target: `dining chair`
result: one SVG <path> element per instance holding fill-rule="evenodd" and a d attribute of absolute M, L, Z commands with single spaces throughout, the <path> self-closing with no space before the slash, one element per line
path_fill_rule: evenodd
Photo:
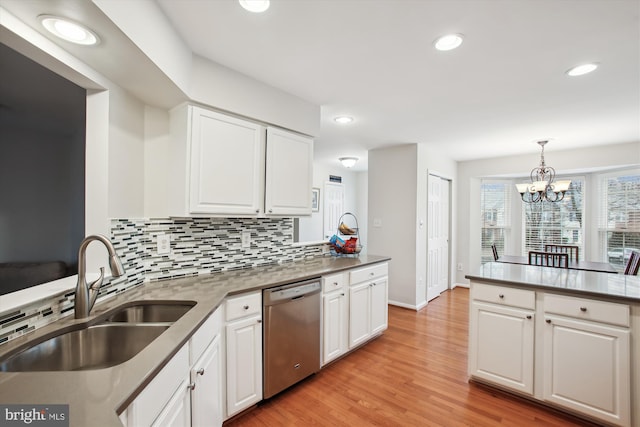
<path fill-rule="evenodd" d="M 568 268 L 568 262 L 569 258 L 567 253 L 551 252 L 533 251 L 529 251 L 529 265 L 534 265 L 554 267 L 564 268 Z"/>
<path fill-rule="evenodd" d="M 544 249 L 545 252 L 549 252 L 566 253 L 568 254 L 570 260 L 578 261 L 579 257 L 579 246 L 569 245 L 549 244 L 545 244 Z"/>
<path fill-rule="evenodd" d="M 640 253 L 635 251 L 632 251 L 629 259 L 625 267 L 624 274 L 627 275 L 637 275 L 640 267 Z"/>
<path fill-rule="evenodd" d="M 497 248 L 495 244 L 493 244 L 491 245 L 494 261 L 497 261 L 499 257 L 497 250 Z"/>

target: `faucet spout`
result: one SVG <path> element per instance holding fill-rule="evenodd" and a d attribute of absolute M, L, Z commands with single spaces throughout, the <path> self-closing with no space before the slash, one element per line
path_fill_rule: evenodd
<path fill-rule="evenodd" d="M 90 312 L 94 305 L 98 295 L 99 289 L 102 285 L 104 277 L 104 268 L 100 267 L 100 277 L 90 284 L 86 284 L 86 250 L 90 243 L 94 241 L 99 241 L 106 247 L 109 254 L 109 264 L 112 276 L 117 277 L 122 276 L 125 271 L 112 243 L 109 239 L 102 235 L 91 235 L 84 238 L 80 245 L 78 255 L 78 279 L 75 292 L 75 318 L 78 319 L 88 317 Z"/>

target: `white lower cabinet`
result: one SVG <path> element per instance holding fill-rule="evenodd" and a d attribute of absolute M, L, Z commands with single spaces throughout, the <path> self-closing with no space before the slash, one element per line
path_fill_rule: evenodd
<path fill-rule="evenodd" d="M 218 334 L 196 363 L 191 369 L 190 374 L 192 389 L 191 393 L 192 425 L 196 427 L 207 426 L 221 426 L 224 419 L 223 412 L 222 349 L 221 345 L 222 339 Z"/>
<path fill-rule="evenodd" d="M 529 395 L 533 395 L 534 353 L 534 324 L 532 311 L 515 308 L 498 306 L 481 302 L 473 301 L 470 306 L 471 325 L 469 333 L 469 368 L 471 375 L 488 380 Z"/>
<path fill-rule="evenodd" d="M 136 398 L 127 409 L 127 425 L 136 427 L 158 425 L 190 425 L 190 400 L 189 379 L 189 345 L 184 345 Z M 176 424 L 168 424 L 170 418 Z M 166 424 L 160 424 L 166 420 Z"/>
<path fill-rule="evenodd" d="M 221 352 L 222 334 L 222 311 L 218 309 L 207 319 L 191 338 L 165 366 L 120 416 L 124 425 L 137 427 L 148 426 L 180 426 L 188 427 L 221 426 L 223 421 L 222 405 L 224 400 L 223 377 Z"/>
<path fill-rule="evenodd" d="M 345 273 L 323 277 L 323 352 L 322 363 L 323 365 L 339 357 L 347 352 L 349 347 L 348 337 L 349 333 L 349 295 L 347 289 L 348 276 Z"/>
<path fill-rule="evenodd" d="M 369 267 L 354 270 L 350 272 L 349 304 L 349 349 L 353 348 L 367 341 L 387 328 L 388 320 L 387 262 Z"/>
<path fill-rule="evenodd" d="M 544 399 L 557 405 L 577 411 L 606 422 L 624 426 L 630 426 L 631 367 L 630 362 L 630 331 L 628 327 L 592 321 L 573 317 L 568 306 L 564 316 L 545 312 L 543 364 L 544 380 Z M 581 300 L 580 307 L 575 315 L 587 314 L 607 303 L 606 307 L 628 315 L 628 306 L 587 300 Z M 552 303 L 560 297 L 546 295 L 545 302 L 551 299 Z M 596 303 L 598 307 L 589 307 Z"/>
<path fill-rule="evenodd" d="M 257 292 L 229 298 L 225 302 L 226 314 L 226 419 L 255 404 L 262 400 L 262 292 Z"/>
<path fill-rule="evenodd" d="M 508 389 L 608 424 L 630 427 L 633 397 L 631 384 L 633 376 L 630 307 L 624 304 L 537 291 L 472 282 L 471 289 L 469 335 L 469 376 Z"/>

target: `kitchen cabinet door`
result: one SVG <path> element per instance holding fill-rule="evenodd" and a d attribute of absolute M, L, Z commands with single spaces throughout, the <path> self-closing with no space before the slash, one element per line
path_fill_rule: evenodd
<path fill-rule="evenodd" d="M 175 427 L 191 427 L 190 388 L 188 378 L 186 377 L 158 417 L 155 420 L 152 424 L 152 427 L 164 427 L 168 426 Z"/>
<path fill-rule="evenodd" d="M 226 353 L 227 377 L 227 418 L 262 400 L 262 325 L 261 315 L 248 317 L 227 323 L 226 330 L 227 349 Z"/>
<path fill-rule="evenodd" d="M 345 353 L 348 349 L 349 321 L 349 312 L 348 295 L 343 288 L 339 290 L 323 295 L 323 365 L 335 359 Z"/>
<path fill-rule="evenodd" d="M 311 215 L 311 201 L 313 154 L 313 139 L 276 128 L 268 127 L 267 132 L 266 155 L 265 210 L 266 215 L 290 215 L 294 216 Z"/>
<path fill-rule="evenodd" d="M 349 349 L 353 348 L 367 341 L 371 335 L 370 330 L 371 307 L 370 300 L 370 287 L 368 281 L 359 285 L 354 285 L 350 287 L 349 298 Z"/>
<path fill-rule="evenodd" d="M 191 400 L 192 426 L 221 426 L 224 420 L 223 411 L 223 406 L 222 385 L 223 387 L 221 336 L 217 335 L 204 352 L 200 358 L 191 369 L 190 375 L 193 388 L 191 392 Z"/>
<path fill-rule="evenodd" d="M 371 283 L 370 292 L 370 302 L 371 306 L 370 317 L 370 334 L 375 335 L 387 329 L 388 321 L 388 300 L 387 277 L 377 279 Z"/>
<path fill-rule="evenodd" d="M 615 327 L 599 323 L 571 319 L 545 314 L 544 347 L 544 399 L 555 404 L 578 411 L 606 422 L 624 426 L 630 426 L 631 369 L 630 364 L 630 331 L 626 328 Z"/>
<path fill-rule="evenodd" d="M 264 168 L 264 126 L 197 107 L 192 107 L 192 113 L 189 186 L 189 211 L 193 214 L 228 214 L 255 215 L 260 212 L 262 201 L 262 191 Z"/>
<path fill-rule="evenodd" d="M 516 391 L 530 395 L 533 395 L 534 353 L 534 312 L 517 308 L 483 303 L 474 300 L 471 304 L 470 315 L 469 346 L 469 375 L 495 383 Z"/>

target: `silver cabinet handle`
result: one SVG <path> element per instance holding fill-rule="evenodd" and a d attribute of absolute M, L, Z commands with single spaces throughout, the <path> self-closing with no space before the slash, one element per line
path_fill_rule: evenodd
<path fill-rule="evenodd" d="M 526 318 L 528 319 L 532 319 L 532 316 L 531 315 L 527 315 Z"/>
<path fill-rule="evenodd" d="M 201 369 L 198 369 L 196 373 L 199 375 L 202 375 L 200 376 L 204 375 L 205 371 L 204 368 L 199 368 Z"/>
<path fill-rule="evenodd" d="M 551 324 L 551 319 L 546 319 L 546 321 L 545 319 L 546 323 Z"/>
<path fill-rule="evenodd" d="M 192 391 L 195 389 L 196 385 L 197 384 L 193 383 L 194 382 L 188 384 L 187 388 Z"/>
<path fill-rule="evenodd" d="M 262 323 L 262 321 L 263 320 L 259 319 L 258 318 L 257 323 Z"/>
<path fill-rule="evenodd" d="M 343 293 L 341 293 L 341 296 L 345 296 L 345 294 Z"/>
<path fill-rule="evenodd" d="M 244 307 L 244 310 L 248 310 L 249 309 L 249 305 L 244 305 L 243 309 Z"/>
<path fill-rule="evenodd" d="M 256 209 L 255 212 L 258 213 L 259 213 L 259 209 Z"/>
<path fill-rule="evenodd" d="M 269 213 L 272 213 L 273 211 L 273 209 L 269 209 Z"/>
<path fill-rule="evenodd" d="M 504 294 L 499 294 L 499 298 L 502 299 L 504 298 Z"/>
<path fill-rule="evenodd" d="M 587 307 L 582 306 L 581 308 L 580 306 L 580 311 L 585 312 L 587 311 Z"/>

